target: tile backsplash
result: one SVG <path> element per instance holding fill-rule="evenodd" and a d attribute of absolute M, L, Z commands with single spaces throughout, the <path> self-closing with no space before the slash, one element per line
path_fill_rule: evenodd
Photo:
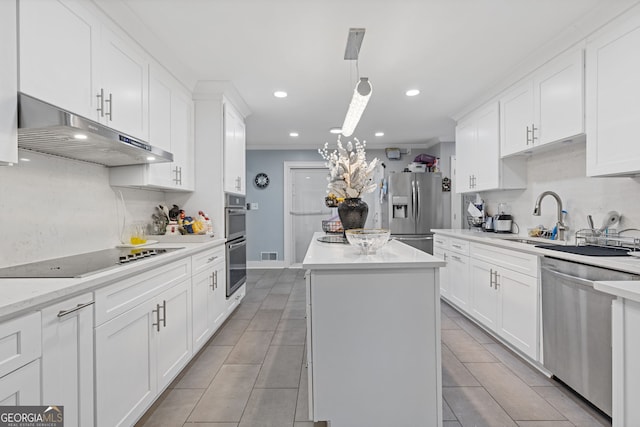
<path fill-rule="evenodd" d="M 616 229 L 640 228 L 640 179 L 627 177 L 586 178 L 586 151 L 584 142 L 561 144 L 546 152 L 532 155 L 527 162 L 527 189 L 484 192 L 479 194 L 485 201 L 491 214 L 497 213 L 499 203 L 503 202 L 509 205 L 515 221 L 520 228 L 520 234 L 526 234 L 527 229 L 541 224 L 551 229 L 555 225 L 557 214 L 556 204 L 553 198 L 546 196 L 542 203 L 542 216 L 531 215 L 538 195 L 547 190 L 555 191 L 562 200 L 564 209 L 568 212 L 566 222 L 569 227 L 569 235 L 573 240 L 576 231 L 587 227 L 587 215 L 591 214 L 596 228 L 600 227 L 608 211 L 617 210 L 622 216 L 620 224 Z M 640 236 L 639 232 L 630 232 Z"/>
<path fill-rule="evenodd" d="M 4 224 L 0 229 L 0 267 L 108 248 L 120 243 L 120 232 L 124 219 L 120 191 L 125 202 L 127 221 L 149 221 L 155 205 L 164 202 L 165 196 L 163 192 L 110 187 L 109 182 L 109 171 L 106 167 L 20 150 L 21 161 L 17 165 L 0 167 L 0 210 L 5 216 Z"/>

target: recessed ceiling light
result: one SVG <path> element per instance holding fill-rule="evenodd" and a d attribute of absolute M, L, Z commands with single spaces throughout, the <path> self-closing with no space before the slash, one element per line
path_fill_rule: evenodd
<path fill-rule="evenodd" d="M 28 158 L 20 158 L 19 160 L 23 162 L 27 162 L 32 161 Z"/>
<path fill-rule="evenodd" d="M 298 137 L 299 135 L 299 133 L 297 132 L 291 132 L 290 131 L 289 136 L 294 137 Z"/>
<path fill-rule="evenodd" d="M 275 97 L 280 98 L 286 98 L 288 96 L 287 92 L 283 91 L 275 91 L 274 94 Z"/>
<path fill-rule="evenodd" d="M 335 134 L 340 134 L 342 131 L 343 130 L 339 127 L 334 127 L 329 130 L 330 133 Z"/>
<path fill-rule="evenodd" d="M 420 90 L 416 89 L 411 89 L 406 91 L 406 96 L 412 97 L 417 95 L 420 94 Z"/>
<path fill-rule="evenodd" d="M 153 156 L 148 156 L 146 159 L 149 161 L 153 161 L 157 159 Z"/>
<path fill-rule="evenodd" d="M 376 132 L 375 135 L 376 137 L 380 137 L 384 136 L 384 132 Z"/>
<path fill-rule="evenodd" d="M 75 134 L 74 137 L 75 139 L 82 140 L 86 140 L 88 138 L 86 134 Z"/>

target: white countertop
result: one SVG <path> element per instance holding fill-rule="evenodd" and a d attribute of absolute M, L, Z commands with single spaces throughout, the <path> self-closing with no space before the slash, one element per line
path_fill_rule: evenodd
<path fill-rule="evenodd" d="M 636 274 L 640 274 L 640 258 L 632 257 L 611 257 L 587 256 L 574 254 L 534 247 L 536 245 L 506 240 L 516 238 L 539 241 L 541 245 L 548 244 L 566 244 L 573 245 L 575 242 L 561 242 L 513 234 L 504 234 L 478 231 L 474 230 L 452 229 L 433 229 L 433 233 L 480 243 L 494 245 L 540 256 L 544 256 L 587 264 Z"/>
<path fill-rule="evenodd" d="M 176 247 L 184 249 L 146 259 L 81 278 L 18 278 L 0 278 L 0 321 L 24 312 L 41 308 L 54 302 L 87 292 L 89 292 L 134 274 L 138 274 L 199 252 L 219 246 L 225 243 L 225 239 L 221 238 L 202 243 L 158 243 L 144 248 L 165 248 Z"/>
<path fill-rule="evenodd" d="M 307 269 L 381 269 L 404 268 L 432 268 L 443 267 L 447 264 L 442 260 L 431 255 L 395 240 L 391 240 L 378 250 L 376 254 L 368 255 L 361 254 L 358 248 L 345 243 L 327 243 L 319 242 L 317 238 L 326 235 L 321 232 L 316 232 L 313 237 L 303 261 L 303 267 Z"/>
<path fill-rule="evenodd" d="M 596 281 L 593 287 L 597 290 L 640 303 L 640 281 Z"/>

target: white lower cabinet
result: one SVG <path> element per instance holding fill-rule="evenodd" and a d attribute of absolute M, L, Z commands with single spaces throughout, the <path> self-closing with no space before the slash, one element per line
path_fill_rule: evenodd
<path fill-rule="evenodd" d="M 225 285 L 226 281 L 225 270 L 224 247 L 213 251 L 209 251 L 198 257 L 193 257 L 193 267 L 195 273 L 197 259 L 202 258 L 205 263 L 210 259 L 209 263 L 205 264 L 200 272 L 194 274 L 192 281 L 193 329 L 193 346 L 194 352 L 198 351 L 209 339 L 222 323 L 226 317 L 226 306 Z"/>
<path fill-rule="evenodd" d="M 477 320 L 533 360 L 538 360 L 538 283 L 537 266 L 537 257 L 535 256 L 494 247 L 473 244 L 470 255 L 470 268 L 471 284 L 470 313 Z M 516 268 L 532 274 L 515 271 Z"/>
<path fill-rule="evenodd" d="M 440 295 L 446 299 L 449 299 L 450 279 L 450 270 L 448 253 L 445 249 L 434 244 L 433 255 L 438 258 L 448 262 L 445 267 L 440 267 L 439 271 L 439 275 Z"/>
<path fill-rule="evenodd" d="M 50 306 L 42 310 L 42 404 L 47 405 L 64 405 L 65 426 L 72 427 L 94 426 L 94 383 L 93 302 L 93 294 L 89 293 Z"/>
<path fill-rule="evenodd" d="M 157 383 L 157 361 L 155 355 L 157 335 L 155 330 L 157 321 L 156 301 L 148 301 L 95 329 L 96 362 L 96 421 L 98 426 L 123 426 L 132 425 L 156 397 Z"/>
<path fill-rule="evenodd" d="M 4 406 L 27 405 L 37 405 L 41 404 L 40 395 L 40 358 L 42 353 L 41 326 L 41 312 L 35 312 L 0 323 L 0 405 Z"/>
<path fill-rule="evenodd" d="M 133 277 L 96 291 L 96 318 L 98 323 L 95 334 L 96 422 L 98 426 L 120 426 L 133 425 L 152 403 L 159 394 L 190 360 L 192 354 L 191 317 L 191 259 L 187 258 Z M 132 307 L 123 312 L 122 307 Z"/>
<path fill-rule="evenodd" d="M 451 251 L 447 256 L 449 279 L 449 298 L 455 305 L 464 310 L 468 310 L 469 294 L 469 256 Z"/>
<path fill-rule="evenodd" d="M 478 321 L 488 328 L 494 331 L 497 331 L 498 294 L 494 288 L 494 276 L 495 270 L 491 264 L 472 258 L 470 262 L 471 292 L 471 299 L 470 312 Z"/>
<path fill-rule="evenodd" d="M 446 257 L 447 266 L 440 269 L 441 291 L 442 297 L 497 336 L 533 360 L 539 360 L 538 344 L 539 326 L 538 307 L 539 309 L 538 256 L 496 246 L 471 242 L 467 240 L 435 234 L 434 255 L 441 253 L 440 257 Z M 442 281 L 446 281 L 446 285 L 442 286 Z M 443 244 L 438 245 L 439 239 Z"/>
<path fill-rule="evenodd" d="M 40 360 L 37 359 L 23 367 L 0 378 L 0 406 L 37 405 L 41 404 L 40 397 Z"/>

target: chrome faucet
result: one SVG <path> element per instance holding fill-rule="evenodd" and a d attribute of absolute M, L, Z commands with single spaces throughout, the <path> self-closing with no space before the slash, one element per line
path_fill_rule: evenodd
<path fill-rule="evenodd" d="M 539 195 L 536 201 L 533 213 L 534 216 L 540 216 L 541 212 L 541 202 L 544 197 L 548 195 L 552 196 L 556 200 L 557 204 L 557 240 L 564 240 L 564 236 L 566 228 L 565 224 L 563 223 L 562 212 L 563 211 L 562 202 L 558 194 L 554 192 L 550 191 L 545 191 Z"/>

